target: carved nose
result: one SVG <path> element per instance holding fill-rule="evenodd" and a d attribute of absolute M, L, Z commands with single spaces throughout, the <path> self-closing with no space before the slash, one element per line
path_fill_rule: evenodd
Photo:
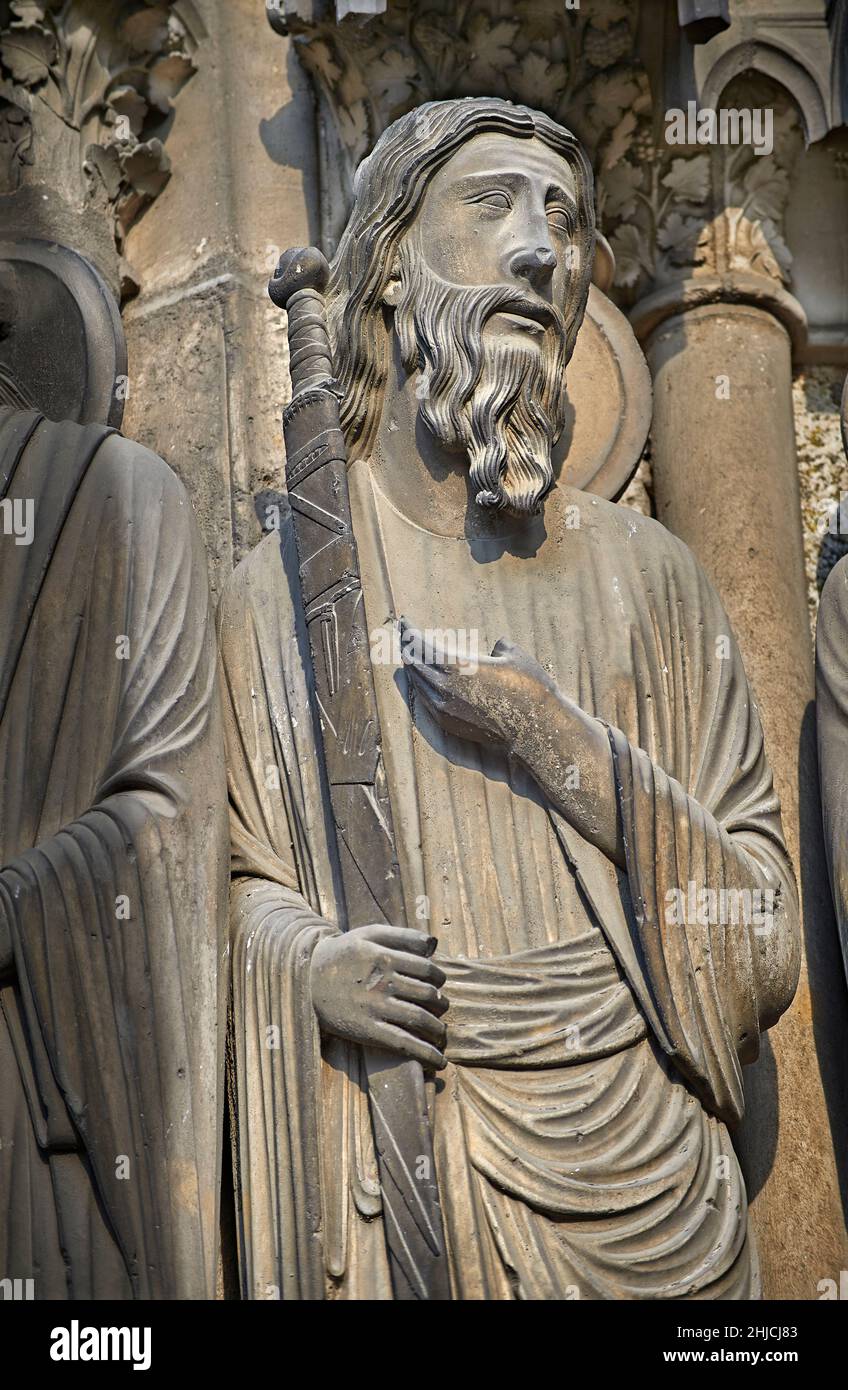
<path fill-rule="evenodd" d="M 550 246 L 540 245 L 534 248 L 526 247 L 515 253 L 511 259 L 510 268 L 513 274 L 526 278 L 534 287 L 548 282 L 557 264 L 557 255 Z"/>

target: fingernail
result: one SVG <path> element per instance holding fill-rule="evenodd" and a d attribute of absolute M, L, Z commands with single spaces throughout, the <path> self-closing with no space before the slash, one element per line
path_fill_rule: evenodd
<path fill-rule="evenodd" d="M 428 957 L 432 956 L 437 948 L 438 944 L 438 939 L 434 936 L 429 936 L 427 942 L 427 951 L 426 953 Z"/>

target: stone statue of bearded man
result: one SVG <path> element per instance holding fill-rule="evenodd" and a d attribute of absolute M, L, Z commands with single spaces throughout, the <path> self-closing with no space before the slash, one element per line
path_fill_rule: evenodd
<path fill-rule="evenodd" d="M 242 1284 L 247 1297 L 391 1297 L 381 1197 L 361 1067 L 362 1047 L 387 1047 L 421 1062 L 432 1081 L 431 1125 L 453 1298 L 756 1298 L 759 1286 L 743 1183 L 728 1131 L 743 1113 L 742 1067 L 793 996 L 799 960 L 795 891 L 758 715 L 725 611 L 689 550 L 655 521 L 568 486 L 562 468 L 569 405 L 564 377 L 586 306 L 594 243 L 591 171 L 574 137 L 542 114 L 498 100 L 470 99 L 424 105 L 389 127 L 357 174 L 352 215 L 334 260 L 328 296 L 363 592 L 370 625 L 400 625 L 399 659 L 373 665 L 408 923 L 427 918 L 430 936 L 399 924 L 340 931 L 337 864 L 320 762 L 291 527 L 265 539 L 234 574 L 221 611 L 220 630 L 232 811 L 233 1094 Z M 466 638 L 463 661 L 444 642 L 449 631 Z M 411 623 L 444 637 L 421 643 Z"/>

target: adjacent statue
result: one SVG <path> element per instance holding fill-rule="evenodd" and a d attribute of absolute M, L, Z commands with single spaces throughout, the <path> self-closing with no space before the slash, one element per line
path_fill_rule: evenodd
<path fill-rule="evenodd" d="M 800 964 L 796 896 L 756 705 L 721 601 L 686 547 L 651 519 L 569 485 L 566 456 L 573 425 L 565 375 L 587 304 L 594 245 L 592 173 L 576 139 L 542 114 L 492 98 L 423 105 L 388 128 L 356 175 L 353 212 L 333 262 L 328 301 L 354 528 L 405 917 L 343 930 L 339 828 L 320 748 L 332 737 L 355 750 L 369 738 L 362 719 L 332 730 L 311 663 L 323 640 L 328 668 L 345 671 L 336 598 L 320 608 L 321 640 L 307 633 L 291 516 L 237 568 L 222 602 L 220 636 L 233 841 L 231 921 L 236 1174 L 243 1292 L 251 1298 L 397 1297 L 387 1252 L 397 1237 L 380 1180 L 385 1144 L 373 1127 L 383 1099 L 362 1058 L 385 1048 L 424 1067 L 450 1295 L 458 1299 L 754 1299 L 760 1289 L 744 1184 L 728 1131 L 744 1113 L 742 1068 L 792 997 Z M 333 508 L 297 503 L 333 539 Z M 318 464 L 325 438 L 297 459 L 299 476 Z"/>
<path fill-rule="evenodd" d="M 0 1255 L 1 1297 L 95 1299 L 212 1297 L 216 1282 L 223 1060 L 222 1004 L 227 860 L 226 796 L 214 643 L 204 551 L 184 488 L 162 460 L 102 424 L 52 423 L 36 410 L 0 409 Z"/>
<path fill-rule="evenodd" d="M 820 778 L 825 842 L 831 886 L 836 912 L 844 962 L 848 971 L 848 556 L 843 556 L 830 572 L 821 595 L 816 631 L 817 701 L 817 720 Z M 848 382 L 846 378 L 842 399 L 842 433 L 845 452 L 848 457 Z M 836 512 L 841 529 L 846 517 L 844 497 Z"/>

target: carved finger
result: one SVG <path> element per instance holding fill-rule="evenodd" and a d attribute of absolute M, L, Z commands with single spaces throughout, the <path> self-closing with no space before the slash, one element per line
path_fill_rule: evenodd
<path fill-rule="evenodd" d="M 388 997 L 384 1000 L 383 1018 L 386 1022 L 400 1026 L 416 1036 L 425 1039 L 440 1049 L 444 1047 L 447 1035 L 446 1025 L 426 1009 L 406 1000 Z"/>
<path fill-rule="evenodd" d="M 399 975 L 424 981 L 438 989 L 446 983 L 446 976 L 441 968 L 433 960 L 402 952 L 391 951 L 390 955 L 394 971 Z"/>
<path fill-rule="evenodd" d="M 524 659 L 525 653 L 522 648 L 508 638 L 499 638 L 492 649 L 491 658 L 503 660 L 505 658 L 515 658 Z"/>
<path fill-rule="evenodd" d="M 387 923 L 373 923 L 355 929 L 361 936 L 370 941 L 389 948 L 391 953 L 401 952 L 426 957 L 432 955 L 438 943 L 436 938 L 413 928 L 395 926 Z"/>
<path fill-rule="evenodd" d="M 449 719 L 474 725 L 477 707 L 447 687 L 440 689 L 423 680 L 416 680 L 415 685 L 416 692 L 437 720 L 442 723 Z"/>
<path fill-rule="evenodd" d="M 417 661 L 416 653 L 422 652 L 424 648 L 423 634 L 403 616 L 399 616 L 398 623 L 402 659 L 407 665 Z"/>
<path fill-rule="evenodd" d="M 402 652 L 402 657 L 405 667 L 411 674 L 414 680 L 424 689 L 432 688 L 434 691 L 447 692 L 450 684 L 450 676 L 447 668 L 442 668 L 426 662 L 411 652 Z"/>
<path fill-rule="evenodd" d="M 442 1070 L 446 1064 L 443 1054 L 429 1043 L 407 1032 L 402 1028 L 389 1023 L 377 1023 L 373 1029 L 373 1043 L 397 1054 L 417 1060 L 426 1070 Z"/>
<path fill-rule="evenodd" d="M 415 673 L 431 679 L 438 683 L 439 678 L 456 677 L 460 672 L 465 676 L 474 672 L 475 666 L 464 658 L 458 658 L 456 653 L 446 648 L 443 643 L 433 640 L 432 636 L 425 637 L 417 630 L 399 620 L 401 629 L 401 657 L 404 665 Z"/>
<path fill-rule="evenodd" d="M 441 1017 L 447 1010 L 449 1006 L 448 1001 L 434 985 L 403 975 L 397 975 L 391 980 L 390 992 L 396 997 L 416 1004 L 424 1008 L 437 1017 Z"/>
<path fill-rule="evenodd" d="M 458 738 L 474 742 L 503 741 L 503 735 L 487 714 L 475 706 L 470 706 L 468 702 L 450 697 L 441 697 L 423 687 L 418 692 L 425 708 L 433 719 L 445 732 Z"/>

